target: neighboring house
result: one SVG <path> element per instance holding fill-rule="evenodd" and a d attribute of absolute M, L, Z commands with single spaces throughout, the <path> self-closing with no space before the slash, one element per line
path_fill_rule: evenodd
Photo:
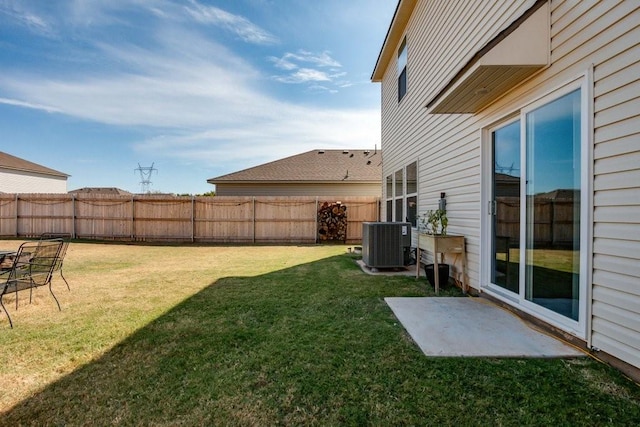
<path fill-rule="evenodd" d="M 216 196 L 381 196 L 381 152 L 377 150 L 314 150 L 207 180 L 207 182 L 216 186 Z"/>
<path fill-rule="evenodd" d="M 80 194 L 87 195 L 85 194 L 94 195 L 132 195 L 132 193 L 118 188 L 112 187 L 84 187 L 79 189 L 69 191 L 69 194 L 73 194 L 76 195 Z"/>
<path fill-rule="evenodd" d="M 382 216 L 391 221 L 403 220 L 411 210 L 420 214 L 437 207 L 441 192 L 446 193 L 449 232 L 466 236 L 470 286 L 574 337 L 624 369 L 637 373 L 640 366 L 640 31 L 640 1 L 542 1 L 470 0 L 462 2 L 400 0 L 373 72 L 372 81 L 382 83 L 382 123 L 383 175 L 386 181 Z M 510 250 L 507 257 L 504 252 L 505 240 Z M 417 175 L 417 184 L 407 177 Z"/>
<path fill-rule="evenodd" d="M 7 193 L 67 193 L 67 180 L 69 175 L 11 155 L 0 151 L 0 192 Z"/>

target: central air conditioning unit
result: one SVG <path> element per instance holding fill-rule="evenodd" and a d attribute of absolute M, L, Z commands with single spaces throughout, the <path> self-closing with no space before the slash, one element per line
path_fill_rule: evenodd
<path fill-rule="evenodd" d="M 383 222 L 363 222 L 362 258 L 365 265 L 372 268 L 398 268 L 403 267 L 408 264 L 411 242 L 411 223 Z"/>

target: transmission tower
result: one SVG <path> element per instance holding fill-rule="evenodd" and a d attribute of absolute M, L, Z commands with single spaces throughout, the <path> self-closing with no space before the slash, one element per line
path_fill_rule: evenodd
<path fill-rule="evenodd" d="M 150 178 L 153 172 L 157 172 L 157 168 L 154 168 L 154 163 L 148 167 L 142 167 L 138 162 L 138 168 L 134 170 L 138 172 L 141 178 L 140 184 L 141 186 L 141 191 L 144 195 L 150 192 L 150 187 L 152 183 Z"/>
<path fill-rule="evenodd" d="M 515 167 L 515 164 L 513 163 L 509 166 L 507 166 L 501 165 L 496 162 L 495 163 L 495 170 L 500 173 L 505 173 L 509 175 L 512 175 L 514 171 L 519 171 L 519 168 Z"/>

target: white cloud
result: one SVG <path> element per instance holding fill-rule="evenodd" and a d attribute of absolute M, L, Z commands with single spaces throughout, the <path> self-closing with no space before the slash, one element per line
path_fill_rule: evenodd
<path fill-rule="evenodd" d="M 278 41 L 276 37 L 253 23 L 244 17 L 232 14 L 219 8 L 212 6 L 205 6 L 200 4 L 194 0 L 191 0 L 191 7 L 185 6 L 185 11 L 198 22 L 206 24 L 212 24 L 223 28 L 238 35 L 244 42 L 259 44 L 272 44 Z"/>
<path fill-rule="evenodd" d="M 147 13 L 160 19 L 170 21 L 195 21 L 202 24 L 209 24 L 219 27 L 236 35 L 245 42 L 262 45 L 278 43 L 278 39 L 274 35 L 242 16 L 233 14 L 213 6 L 205 6 L 194 0 L 187 0 L 188 5 L 181 5 L 177 2 L 165 0 L 127 0 L 107 1 L 85 0 L 55 0 L 60 3 L 55 6 L 56 13 L 52 13 L 46 16 L 38 14 L 32 11 L 42 7 L 36 2 L 24 1 L 0 0 L 0 14 L 8 15 L 14 22 L 28 28 L 32 31 L 51 38 L 57 25 L 67 25 L 73 27 L 105 26 L 113 24 L 120 24 L 124 22 L 120 14 L 130 12 L 141 13 Z"/>
<path fill-rule="evenodd" d="M 216 128 L 192 134 L 166 133 L 161 136 L 142 141 L 136 146 L 137 150 L 147 153 L 163 153 L 165 156 L 186 161 L 223 165 L 221 174 L 237 170 L 239 165 L 254 165 L 314 149 L 370 148 L 379 143 L 379 111 L 375 110 L 353 111 L 303 108 L 290 105 L 281 105 L 278 114 L 270 120 L 252 126 Z"/>
<path fill-rule="evenodd" d="M 338 93 L 338 90 L 325 86 L 317 84 L 313 84 L 315 85 L 311 85 L 308 87 L 309 91 L 314 92 L 327 92 L 333 94 Z"/>
<path fill-rule="evenodd" d="M 304 50 L 300 50 L 296 53 L 286 53 L 283 58 L 291 58 L 301 62 L 311 63 L 321 67 L 341 67 L 341 64 L 330 56 L 330 52 L 326 51 L 319 53 L 314 53 Z"/>
<path fill-rule="evenodd" d="M 163 25 L 145 27 L 144 38 L 148 44 L 112 42 L 107 38 L 97 41 L 89 39 L 81 41 L 98 49 L 91 54 L 100 59 L 100 68 L 89 70 L 86 64 L 64 70 L 61 61 L 51 68 L 41 67 L 33 71 L 6 69 L 0 74 L 0 104 L 45 111 L 123 128 L 140 130 L 149 137 L 136 143 L 134 148 L 141 156 L 159 161 L 189 163 L 219 171 L 208 177 L 317 148 L 371 148 L 380 141 L 380 115 L 378 109 L 313 108 L 274 98 L 264 88 L 271 78 L 225 47 L 200 34 L 201 26 L 187 23 L 184 9 L 162 0 L 143 2 L 151 19 L 161 19 Z M 346 81 L 341 65 L 329 52 L 312 52 L 301 50 L 272 59 L 274 67 L 290 72 L 280 77 L 303 84 L 311 91 L 335 93 Z M 78 22 L 115 23 L 105 5 L 102 10 L 78 8 L 74 19 Z M 236 29 L 247 23 L 226 15 L 227 23 L 210 18 L 209 23 Z M 75 57 L 84 51 L 66 51 L 66 57 Z M 188 6 L 198 12 L 197 3 L 193 2 Z M 211 8 L 201 6 L 203 11 L 213 13 Z M 83 33 L 77 29 L 73 37 Z"/>
<path fill-rule="evenodd" d="M 300 49 L 296 53 L 288 52 L 279 58 L 271 56 L 267 59 L 274 63 L 275 67 L 285 71 L 289 71 L 288 74 L 273 75 L 272 79 L 281 83 L 294 84 L 301 84 L 310 83 L 309 90 L 324 90 L 331 93 L 336 93 L 338 88 L 344 88 L 350 86 L 349 82 L 341 81 L 332 88 L 317 85 L 316 82 L 333 82 L 337 79 L 346 76 L 346 72 L 340 71 L 341 64 L 338 61 L 331 57 L 330 52 L 326 51 L 315 53 Z M 329 71 L 323 70 L 329 66 Z"/>
<path fill-rule="evenodd" d="M 62 112 L 56 108 L 45 105 L 37 104 L 28 102 L 16 100 L 14 99 L 0 98 L 0 104 L 9 105 L 26 108 L 32 109 L 39 110 L 51 113 L 56 113 Z"/>
<path fill-rule="evenodd" d="M 20 25 L 41 36 L 50 37 L 54 36 L 54 31 L 51 25 L 46 18 L 31 11 L 28 8 L 23 2 L 15 1 L 4 1 L 0 3 L 0 13 L 9 16 L 14 24 Z"/>
<path fill-rule="evenodd" d="M 326 51 L 315 53 L 303 50 L 300 50 L 295 53 L 289 52 L 285 53 L 282 57 L 278 58 L 273 56 L 268 58 L 274 63 L 276 67 L 288 70 L 297 68 L 301 66 L 299 63 L 311 64 L 320 67 L 332 67 L 337 68 L 341 67 L 341 64 L 330 56 L 330 52 Z"/>
<path fill-rule="evenodd" d="M 288 75 L 284 76 L 275 76 L 274 79 L 281 82 L 286 83 L 304 83 L 308 82 L 331 81 L 330 76 L 326 73 L 322 71 L 313 69 L 305 68 L 301 68 Z"/>
<path fill-rule="evenodd" d="M 184 30 L 164 28 L 157 34 L 153 50 L 133 45 L 98 44 L 102 57 L 119 66 L 119 73 L 108 67 L 89 76 L 70 71 L 59 77 L 43 74 L 6 71 L 0 75 L 0 88 L 5 95 L 0 103 L 42 110 L 111 125 L 145 127 L 150 139 L 138 143 L 135 148 L 156 158 L 161 156 L 209 165 L 217 164 L 234 169 L 232 161 L 258 163 L 316 148 L 352 148 L 371 147 L 379 141 L 379 112 L 375 109 L 365 111 L 305 107 L 270 97 L 262 90 L 260 73 L 249 64 L 221 45 Z M 296 71 L 299 81 L 315 82 L 314 90 L 335 90 L 316 83 L 331 81 L 331 75 L 318 70 L 302 68 Z"/>
<path fill-rule="evenodd" d="M 290 61 L 284 57 L 280 58 L 279 58 L 271 56 L 267 58 L 269 59 L 268 60 L 274 63 L 275 67 L 285 70 L 294 70 L 298 68 L 298 66 L 294 62 Z"/>

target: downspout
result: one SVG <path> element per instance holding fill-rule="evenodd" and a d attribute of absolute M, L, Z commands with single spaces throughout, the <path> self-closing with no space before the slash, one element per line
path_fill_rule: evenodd
<path fill-rule="evenodd" d="M 593 166 L 594 152 L 594 125 L 595 121 L 594 117 L 595 113 L 594 104 L 594 66 L 592 63 L 587 71 L 586 95 L 587 99 L 587 136 L 588 148 L 586 156 L 588 183 L 587 189 L 588 193 L 587 201 L 588 207 L 586 210 L 588 229 L 586 242 L 587 246 L 586 267 L 586 308 L 585 312 L 586 322 L 586 340 L 587 348 L 592 349 L 593 323 L 593 315 L 592 311 L 593 301 L 593 245 L 594 227 L 595 227 L 593 215 L 594 207 L 594 193 L 593 189 L 594 173 Z"/>

